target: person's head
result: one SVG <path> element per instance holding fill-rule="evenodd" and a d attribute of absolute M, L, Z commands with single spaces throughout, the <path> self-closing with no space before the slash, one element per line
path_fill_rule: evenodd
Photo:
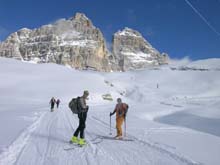
<path fill-rule="evenodd" d="M 117 103 L 122 103 L 122 99 L 121 98 L 117 98 Z"/>
<path fill-rule="evenodd" d="M 88 90 L 85 90 L 83 94 L 83 97 L 86 98 L 90 95 L 89 94 Z"/>

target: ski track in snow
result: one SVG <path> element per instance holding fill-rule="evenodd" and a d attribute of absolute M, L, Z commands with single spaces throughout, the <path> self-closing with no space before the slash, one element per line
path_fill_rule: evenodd
<path fill-rule="evenodd" d="M 175 164 L 182 165 L 195 165 L 199 164 L 187 158 L 182 155 L 169 150 L 169 148 L 154 142 L 150 142 L 145 139 L 140 139 L 128 133 L 127 136 L 135 141 L 119 141 L 111 139 L 104 139 L 110 136 L 105 133 L 109 131 L 109 124 L 95 116 L 89 114 L 87 120 L 86 137 L 88 145 L 83 148 L 68 144 L 74 130 L 78 124 L 78 119 L 66 110 L 60 109 L 52 113 L 48 112 L 43 115 L 25 131 L 21 135 L 8 149 L 0 155 L 0 165 L 14 165 L 12 164 L 20 165 L 63 165 L 82 164 L 80 165 L 101 164 L 127 164 L 162 165 L 170 165 Z M 73 148 L 67 151 L 63 149 L 64 147 L 68 145 Z"/>
<path fill-rule="evenodd" d="M 41 121 L 45 114 L 45 112 L 40 118 L 29 127 L 22 133 L 21 134 L 10 146 L 1 153 L 0 158 L 0 165 L 11 165 L 15 163 L 17 158 L 18 158 L 24 147 L 28 142 L 28 140 L 30 137 L 32 132 L 40 125 Z"/>
<path fill-rule="evenodd" d="M 135 143 L 138 143 L 142 145 L 142 147 L 145 146 L 154 150 L 156 150 L 161 153 L 164 154 L 165 154 L 176 160 L 186 164 L 189 165 L 199 165 L 202 163 L 198 163 L 193 161 L 189 159 L 184 157 L 183 155 L 177 153 L 171 152 L 173 151 L 168 150 L 168 146 L 167 148 L 163 147 L 164 145 L 165 144 L 161 144 L 156 142 L 150 142 L 145 139 L 144 140 L 142 139 L 136 138 L 136 137 L 132 135 L 127 133 L 127 135 L 131 138 L 135 140 Z M 92 117 L 93 119 L 103 124 L 104 125 L 110 127 L 108 126 L 109 124 L 93 116 Z M 137 148 L 139 148 L 138 146 Z M 170 149 L 170 146 L 169 147 Z"/>

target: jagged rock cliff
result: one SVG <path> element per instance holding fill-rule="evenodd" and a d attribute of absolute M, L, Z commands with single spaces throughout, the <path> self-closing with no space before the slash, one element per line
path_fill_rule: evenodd
<path fill-rule="evenodd" d="M 151 44 L 146 41 L 140 33 L 134 30 L 129 28 L 125 28 L 124 30 L 116 32 L 113 37 L 113 53 L 118 62 L 118 64 L 121 69 L 121 70 L 125 70 L 138 69 L 150 66 L 156 66 L 169 63 L 168 62 L 168 55 L 164 53 L 160 54 L 155 48 L 153 48 Z"/>
<path fill-rule="evenodd" d="M 25 61 L 30 61 L 38 63 L 46 63 L 50 62 L 64 65 L 68 65 L 74 68 L 83 69 L 89 68 L 100 71 L 122 70 L 123 71 L 142 68 L 150 66 L 155 66 L 168 63 L 168 54 L 161 54 L 146 41 L 139 32 L 128 28 L 118 32 L 113 35 L 113 52 L 107 51 L 105 40 L 100 30 L 93 25 L 91 21 L 83 13 L 76 13 L 75 16 L 68 19 L 61 19 L 52 24 L 46 25 L 36 29 L 31 30 L 31 29 L 24 28 L 10 35 L 5 41 L 0 43 L 0 56 L 19 59 Z"/>
<path fill-rule="evenodd" d="M 89 67 L 102 71 L 108 71 L 112 68 L 109 64 L 108 55 L 104 38 L 100 30 L 94 26 L 90 20 L 83 14 L 77 13 L 73 18 L 67 19 L 63 19 L 59 20 L 53 24 L 43 26 L 37 29 L 32 30 L 25 28 L 18 31 L 10 35 L 4 42 L 0 44 L 0 56 L 11 57 L 27 61 L 44 62 L 53 62 L 53 63 L 69 65 L 72 67 L 82 69 Z"/>

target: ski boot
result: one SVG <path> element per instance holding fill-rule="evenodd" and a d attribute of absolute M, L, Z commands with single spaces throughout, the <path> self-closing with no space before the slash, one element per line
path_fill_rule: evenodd
<path fill-rule="evenodd" d="M 78 144 L 79 140 L 78 137 L 74 136 L 73 136 L 70 141 L 70 143 L 74 143 Z"/>
<path fill-rule="evenodd" d="M 118 137 L 118 135 L 114 138 L 117 140 L 122 140 L 123 138 L 123 137 L 119 135 Z"/>
<path fill-rule="evenodd" d="M 82 147 L 82 146 L 86 145 L 86 143 L 85 139 L 81 138 L 80 138 L 78 142 L 78 145 Z"/>

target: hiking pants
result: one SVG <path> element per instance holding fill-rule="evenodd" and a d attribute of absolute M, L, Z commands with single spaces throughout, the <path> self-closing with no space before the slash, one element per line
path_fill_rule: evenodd
<path fill-rule="evenodd" d="M 51 111 L 55 110 L 54 109 L 54 103 L 51 103 Z"/>
<path fill-rule="evenodd" d="M 84 138 L 84 131 L 86 126 L 85 121 L 86 123 L 87 113 L 88 112 L 82 112 L 84 113 L 79 113 L 78 115 L 79 121 L 79 125 L 74 134 L 74 136 L 78 137 L 79 132 L 80 134 L 80 138 Z"/>
<path fill-rule="evenodd" d="M 122 125 L 124 121 L 124 117 L 122 115 L 121 117 L 117 117 L 116 120 L 116 126 L 117 132 L 117 136 L 122 136 Z"/>

